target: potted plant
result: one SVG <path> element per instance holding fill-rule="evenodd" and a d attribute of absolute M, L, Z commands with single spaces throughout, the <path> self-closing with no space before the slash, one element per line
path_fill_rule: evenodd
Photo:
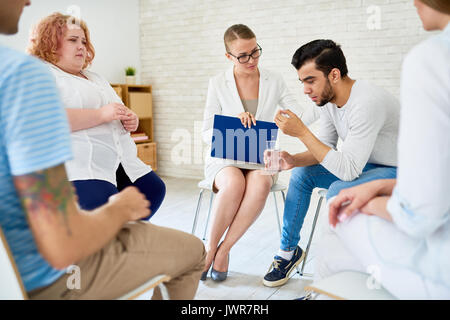
<path fill-rule="evenodd" d="M 136 74 L 136 70 L 135 68 L 130 66 L 125 69 L 126 79 L 126 83 L 129 85 L 134 85 L 136 83 L 136 79 L 135 74 Z"/>

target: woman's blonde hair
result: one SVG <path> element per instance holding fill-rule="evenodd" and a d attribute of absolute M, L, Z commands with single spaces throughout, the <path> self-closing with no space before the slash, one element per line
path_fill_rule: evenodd
<path fill-rule="evenodd" d="M 85 33 L 87 54 L 85 63 L 83 69 L 91 64 L 95 55 L 95 51 L 90 39 L 89 31 L 85 22 L 72 16 L 56 12 L 41 20 L 34 28 L 31 33 L 29 45 L 27 49 L 28 53 L 48 62 L 55 64 L 59 59 L 57 54 L 58 44 L 62 39 L 67 29 L 77 26 L 81 28 Z"/>
<path fill-rule="evenodd" d="M 229 49 L 228 45 L 233 41 L 237 39 L 251 39 L 256 38 L 255 34 L 253 32 L 248 26 L 241 24 L 237 24 L 233 25 L 227 29 L 224 35 L 224 42 L 227 53 Z"/>
<path fill-rule="evenodd" d="M 448 0 L 418 0 L 420 1 L 426 5 L 442 13 L 446 14 L 450 14 L 450 1 Z"/>

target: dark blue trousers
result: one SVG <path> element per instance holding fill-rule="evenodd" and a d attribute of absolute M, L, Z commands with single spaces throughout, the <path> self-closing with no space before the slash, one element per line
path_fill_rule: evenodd
<path fill-rule="evenodd" d="M 132 183 L 120 164 L 116 173 L 117 183 L 117 187 L 109 182 L 102 180 L 78 180 L 72 181 L 76 191 L 81 209 L 86 210 L 92 210 L 97 208 L 108 202 L 109 197 L 119 192 L 129 186 L 134 186 L 138 188 L 140 192 L 144 194 L 151 204 L 150 208 L 151 214 L 142 220 L 149 220 L 156 212 L 159 208 L 165 196 L 166 188 L 164 183 L 153 171 L 141 177 Z"/>

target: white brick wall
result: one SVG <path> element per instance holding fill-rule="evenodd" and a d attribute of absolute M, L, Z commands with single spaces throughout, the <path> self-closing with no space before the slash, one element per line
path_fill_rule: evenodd
<path fill-rule="evenodd" d="M 158 143 L 158 174 L 167 176 L 203 178 L 203 164 L 199 135 L 207 91 L 208 78 L 231 66 L 224 56 L 223 34 L 228 27 L 236 23 L 246 24 L 255 32 L 258 42 L 263 47 L 263 55 L 259 62 L 261 66 L 282 73 L 290 89 L 295 93 L 302 104 L 313 108 L 312 104 L 303 94 L 295 70 L 290 64 L 291 57 L 298 47 L 314 39 L 323 38 L 332 39 L 341 44 L 349 66 L 349 75 L 356 79 L 365 79 L 384 87 L 398 97 L 401 63 L 410 48 L 428 36 L 423 31 L 412 0 L 283 0 L 279 1 L 267 0 L 169 0 L 140 0 L 141 77 L 143 82 L 152 84 L 154 96 L 155 139 Z M 304 147 L 301 143 L 283 135 L 281 143 L 283 149 L 293 152 L 301 151 Z M 281 180 L 287 181 L 288 173 L 281 175 Z M 174 153 L 186 156 L 184 158 L 174 157 Z M 378 20 L 380 29 L 375 28 Z"/>
<path fill-rule="evenodd" d="M 0 44 L 13 48 L 24 53 L 29 41 L 30 29 L 43 18 L 55 12 L 78 15 L 87 23 L 96 54 L 90 70 L 98 73 L 112 83 L 125 83 L 124 69 L 128 66 L 133 66 L 140 70 L 139 29 L 139 0 L 120 1 L 102 0 L 44 0 L 42 1 L 32 1 L 31 6 L 25 7 L 21 16 L 19 26 L 19 32 L 13 36 L 0 36 Z M 127 23 L 116 23 L 123 20 Z M 138 82 L 140 78 L 139 72 L 137 78 Z"/>

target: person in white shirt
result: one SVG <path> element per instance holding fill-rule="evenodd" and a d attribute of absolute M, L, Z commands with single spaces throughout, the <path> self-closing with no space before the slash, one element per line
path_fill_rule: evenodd
<path fill-rule="evenodd" d="M 74 154 L 74 159 L 65 163 L 68 176 L 75 188 L 81 209 L 92 210 L 108 202 L 108 198 L 128 186 L 136 186 L 149 199 L 151 213 L 147 220 L 158 210 L 165 196 L 165 183 L 153 172 L 151 167 L 143 163 L 137 156 L 137 148 L 129 133 L 137 130 L 139 121 L 136 114 L 125 106 L 107 81 L 99 75 L 86 69 L 93 61 L 95 54 L 86 24 L 82 21 L 72 25 L 67 23 L 72 17 L 58 13 L 54 13 L 40 21 L 35 28 L 30 41 L 28 52 L 46 62 L 50 67 L 55 77 L 71 128 L 72 147 Z"/>
<path fill-rule="evenodd" d="M 450 4 L 447 0 L 416 0 L 415 5 L 426 31 L 439 30 L 443 31 L 414 47 L 404 60 L 401 79 L 401 115 L 398 148 L 398 179 L 379 180 L 341 191 L 336 198 L 330 199 L 329 224 L 335 228 L 328 228 L 320 244 L 315 265 L 315 275 L 317 280 L 344 270 L 352 270 L 369 273 L 377 280 L 376 287 L 382 286 L 399 299 L 450 299 L 450 200 L 447 189 L 450 175 Z"/>
<path fill-rule="evenodd" d="M 354 80 L 349 77 L 345 57 L 339 45 L 331 40 L 315 40 L 300 47 L 293 56 L 292 64 L 296 69 L 300 80 L 304 87 L 304 91 L 320 109 L 320 131 L 317 138 L 291 110 L 280 110 L 275 117 L 275 122 L 283 133 L 297 138 L 308 148 L 306 152 L 292 155 L 284 151 L 280 153 L 282 171 L 292 169 L 283 218 L 283 230 L 280 248 L 263 280 L 264 285 L 271 287 L 283 285 L 289 280 L 289 275 L 304 258 L 304 251 L 298 246 L 302 225 L 310 204 L 311 195 L 314 188 L 328 188 L 327 198 L 334 196 L 342 189 L 373 180 L 396 177 L 396 151 L 400 105 L 397 99 L 385 90 L 362 80 Z M 338 145 L 338 138 L 342 139 L 342 144 Z"/>
<path fill-rule="evenodd" d="M 260 68 L 258 64 L 262 51 L 252 30 L 245 25 L 237 24 L 228 28 L 224 35 L 224 40 L 227 59 L 234 65 L 229 69 L 210 79 L 204 115 L 202 134 L 204 142 L 211 146 L 213 127 L 214 115 L 218 114 L 240 118 L 244 127 L 250 127 L 255 124 L 255 120 L 272 121 L 278 105 L 282 108 L 292 108 L 301 115 L 303 111 L 287 88 L 285 83 L 281 76 L 274 72 Z M 213 264 L 211 276 L 214 281 L 222 281 L 226 279 L 228 267 L 228 255 L 232 247 L 241 237 L 261 213 L 272 185 L 276 181 L 276 176 L 261 175 L 262 165 L 255 165 L 210 157 L 208 152 L 205 167 L 205 178 L 213 191 L 217 194 L 213 208 L 214 217 L 208 236 L 206 265 L 202 279 L 206 281 L 207 273 Z M 311 123 L 314 119 L 314 114 L 307 111 L 303 117 L 305 123 Z M 219 242 L 227 229 L 226 235 L 219 249 Z"/>

